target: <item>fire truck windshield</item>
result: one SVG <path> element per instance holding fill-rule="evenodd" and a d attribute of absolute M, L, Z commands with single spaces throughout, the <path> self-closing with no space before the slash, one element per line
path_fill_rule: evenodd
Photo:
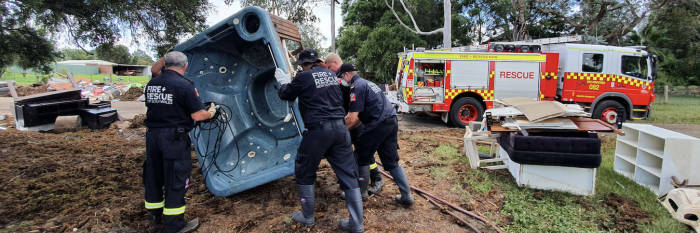
<path fill-rule="evenodd" d="M 639 78 L 647 79 L 648 69 L 647 61 L 646 57 L 636 56 L 622 56 L 622 65 L 621 69 L 623 74 Z"/>

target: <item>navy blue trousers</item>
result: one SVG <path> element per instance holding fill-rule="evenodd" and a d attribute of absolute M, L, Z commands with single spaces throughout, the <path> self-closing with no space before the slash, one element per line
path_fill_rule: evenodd
<path fill-rule="evenodd" d="M 295 173 L 296 183 L 300 185 L 313 185 L 316 179 L 316 175 L 320 161 L 325 157 L 330 164 L 339 181 L 341 190 L 345 190 L 358 188 L 358 172 L 356 160 L 352 150 L 350 135 L 345 125 L 344 119 L 338 119 L 320 123 L 316 125 L 308 125 L 307 130 L 303 134 L 303 138 L 297 152 L 297 157 L 295 163 Z"/>
<path fill-rule="evenodd" d="M 354 142 L 355 148 L 355 153 L 357 154 L 359 166 L 367 166 L 374 163 L 374 156 L 375 152 L 379 154 L 379 157 L 385 170 L 390 171 L 398 166 L 399 156 L 397 151 L 398 149 L 398 139 L 397 135 L 398 131 L 398 123 L 396 117 L 390 117 L 377 125 L 375 128 L 362 133 Z"/>
<path fill-rule="evenodd" d="M 185 226 L 186 222 L 184 218 L 185 206 L 185 198 L 186 188 L 192 167 L 191 154 L 191 143 L 187 129 L 181 128 L 149 128 L 146 134 L 146 160 L 143 166 L 143 182 L 145 189 L 145 205 L 149 212 L 154 213 L 163 213 L 164 232 L 176 232 Z"/>

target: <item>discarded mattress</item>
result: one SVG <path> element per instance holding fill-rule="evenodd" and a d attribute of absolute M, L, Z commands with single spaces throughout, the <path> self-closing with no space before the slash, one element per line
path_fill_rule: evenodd
<path fill-rule="evenodd" d="M 279 84 L 274 77 L 274 71 L 277 66 L 285 71 L 289 71 L 280 41 L 267 12 L 257 7 L 247 7 L 174 48 L 174 50 L 184 52 L 188 57 L 188 66 L 185 76 L 193 81 L 202 101 L 217 103 L 228 118 L 226 123 L 230 127 L 218 132 L 219 128 L 205 132 L 205 128 L 215 123 L 205 123 L 194 129 L 190 134 L 208 189 L 216 196 L 228 196 L 293 174 L 297 148 L 302 138 L 303 125 L 296 103 L 288 103 L 280 99 L 278 95 Z M 283 121 L 289 112 L 294 116 L 291 121 Z"/>
<path fill-rule="evenodd" d="M 600 145 L 600 140 L 595 133 L 588 133 L 584 132 L 580 133 L 565 132 L 557 133 L 549 132 L 545 134 L 540 134 L 532 133 L 528 136 L 523 136 L 516 133 L 504 133 L 498 138 L 498 142 L 501 146 L 508 154 L 511 160 L 520 164 L 544 165 L 589 168 L 598 168 L 601 162 Z"/>

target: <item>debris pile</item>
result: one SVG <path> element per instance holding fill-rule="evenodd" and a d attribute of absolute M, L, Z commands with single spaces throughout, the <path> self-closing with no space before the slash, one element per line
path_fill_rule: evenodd
<path fill-rule="evenodd" d="M 138 83 L 124 84 L 114 83 L 110 84 L 106 84 L 98 81 L 94 81 L 89 79 L 77 77 L 74 81 L 77 87 L 76 88 L 81 90 L 81 96 L 89 99 L 91 103 L 103 101 L 132 101 L 137 100 L 139 96 L 143 93 L 143 84 Z M 20 97 L 55 91 L 69 90 L 74 88 L 68 79 L 52 77 L 45 84 L 21 85 L 15 87 L 19 98 Z M 9 92 L 3 96 L 11 97 L 10 96 Z"/>
<path fill-rule="evenodd" d="M 136 101 L 142 94 L 143 96 L 143 89 L 140 87 L 136 86 L 132 86 L 128 88 L 127 91 L 117 97 L 122 101 Z"/>

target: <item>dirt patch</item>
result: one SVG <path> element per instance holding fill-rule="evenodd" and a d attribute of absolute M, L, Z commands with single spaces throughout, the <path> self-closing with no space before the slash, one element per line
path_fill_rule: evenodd
<path fill-rule="evenodd" d="M 49 86 L 43 85 L 33 85 L 29 86 L 21 85 L 20 86 L 16 86 L 16 91 L 18 96 L 27 96 L 42 93 L 49 92 L 51 91 L 46 88 Z M 11 97 L 9 94 L 6 96 Z"/>
<path fill-rule="evenodd" d="M 59 134 L 28 132 L 12 130 L 0 131 L 0 150 L 5 157 L 0 168 L 0 198 L 3 208 L 0 209 L 0 224 L 10 231 L 21 231 L 34 230 L 60 232 L 69 231 L 75 228 L 90 230 L 104 229 L 104 223 L 115 222 L 129 222 L 134 220 L 123 214 L 141 210 L 140 195 L 142 189 L 138 175 L 143 158 L 143 142 L 129 142 L 113 130 L 95 131 L 85 130 L 77 132 Z"/>
<path fill-rule="evenodd" d="M 115 97 L 121 101 L 134 101 L 138 99 L 143 93 L 143 89 L 135 86 L 132 86 L 123 94 L 117 97 Z"/>
<path fill-rule="evenodd" d="M 144 140 L 145 128 L 140 126 L 144 116 L 139 116 L 128 125 L 116 126 L 100 131 L 85 130 L 60 134 L 28 132 L 23 132 L 12 129 L 0 131 L 0 151 L 6 158 L 0 162 L 0 209 L 0 231 L 17 232 L 37 231 L 44 232 L 85 231 L 110 232 L 149 232 L 147 214 L 143 206 L 143 187 L 141 181 L 142 166 L 145 150 Z M 300 209 L 293 177 L 287 177 L 229 197 L 214 197 L 206 188 L 198 162 L 193 154 L 193 166 L 190 189 L 187 194 L 187 218 L 199 218 L 202 225 L 199 232 L 338 232 L 338 219 L 348 217 L 344 201 L 340 199 L 337 181 L 329 165 L 324 161 L 319 169 L 316 187 L 316 225 L 310 228 L 292 223 L 289 217 L 293 210 Z M 399 189 L 385 177 L 387 184 L 381 193 L 371 197 L 365 204 L 365 228 L 367 232 L 469 232 L 468 228 L 458 225 L 452 217 L 445 214 L 417 194 L 415 206 L 406 209 L 392 201 Z M 402 163 L 411 183 L 460 206 L 468 204 L 450 191 L 450 185 L 437 181 L 430 176 L 430 166 L 424 167 L 417 166 L 430 161 L 424 153 L 431 153 L 437 143 L 423 140 L 416 136 L 424 133 L 409 133 L 402 131 L 400 137 Z M 472 211 L 482 215 L 491 213 L 495 209 L 491 204 L 478 202 L 472 205 Z M 457 138 L 462 130 L 448 130 L 444 132 L 431 132 L 421 136 L 430 138 L 433 133 Z M 483 232 L 493 232 L 484 223 L 463 216 Z M 502 206 L 501 202 L 494 202 L 494 206 Z M 499 196 L 497 192 L 485 194 Z"/>
<path fill-rule="evenodd" d="M 607 226 L 603 226 L 604 229 L 609 230 L 614 230 L 620 232 L 639 232 L 638 225 L 642 225 L 651 222 L 651 219 L 648 213 L 640 208 L 638 203 L 634 200 L 622 197 L 614 193 L 610 193 L 605 198 L 605 206 L 617 212 L 609 216 L 613 221 L 614 225 L 611 227 Z"/>
<path fill-rule="evenodd" d="M 137 114 L 139 115 L 135 115 L 130 121 L 131 123 L 129 126 L 129 128 L 137 128 L 146 127 L 145 124 L 146 114 Z"/>

